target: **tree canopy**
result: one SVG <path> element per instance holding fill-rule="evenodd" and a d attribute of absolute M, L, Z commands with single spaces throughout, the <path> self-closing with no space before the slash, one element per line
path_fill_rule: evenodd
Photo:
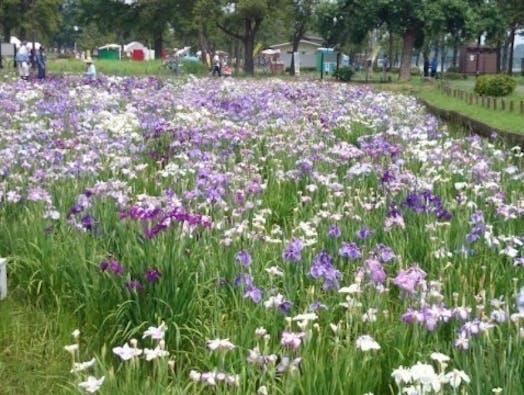
<path fill-rule="evenodd" d="M 295 52 L 301 39 L 309 31 L 323 36 L 324 44 L 344 49 L 356 45 L 366 46 L 366 38 L 378 31 L 392 43 L 394 39 L 400 41 L 402 49 L 400 68 L 400 79 L 409 79 L 414 48 L 419 48 L 426 54 L 429 49 L 451 44 L 456 48 L 466 42 L 478 42 L 483 37 L 501 50 L 508 73 L 512 72 L 513 43 L 518 30 L 524 28 L 524 1 L 520 0 L 252 0 L 1 0 L 0 5 L 0 31 L 5 39 L 12 35 L 29 41 L 35 37 L 40 41 L 63 47 L 70 47 L 77 44 L 90 47 L 103 44 L 105 39 L 122 43 L 133 39 L 144 41 L 155 48 L 156 55 L 160 55 L 161 49 L 173 43 L 198 47 L 204 56 L 222 47 L 234 52 L 237 59 L 242 53 L 245 72 L 254 73 L 254 55 L 258 48 L 271 41 L 290 40 Z"/>

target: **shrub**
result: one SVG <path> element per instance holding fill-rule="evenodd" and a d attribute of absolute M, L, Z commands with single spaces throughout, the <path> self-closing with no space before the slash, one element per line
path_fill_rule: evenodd
<path fill-rule="evenodd" d="M 414 66 L 412 67 L 411 68 L 411 75 L 414 76 L 418 76 L 422 75 L 422 70 L 419 68 L 415 66 Z"/>
<path fill-rule="evenodd" d="M 467 74 L 465 74 L 457 72 L 450 71 L 448 70 L 447 72 L 443 74 L 443 79 L 452 80 L 457 80 L 466 79 L 468 78 Z"/>
<path fill-rule="evenodd" d="M 351 81 L 352 76 L 355 72 L 353 68 L 345 66 L 340 68 L 339 67 L 339 71 L 335 71 L 334 76 L 338 79 L 346 82 Z"/>
<path fill-rule="evenodd" d="M 181 63 L 182 65 L 182 69 L 185 74 L 202 75 L 209 73 L 208 66 L 203 63 L 199 61 L 195 61 L 182 59 Z"/>
<path fill-rule="evenodd" d="M 478 94 L 490 96 L 505 96 L 511 94 L 514 90 L 517 84 L 515 80 L 509 76 L 505 75 L 484 75 L 477 78 L 474 90 Z"/>
<path fill-rule="evenodd" d="M 447 72 L 450 73 L 460 73 L 460 68 L 456 66 L 451 66 L 447 68 Z"/>
<path fill-rule="evenodd" d="M 418 76 L 422 75 L 422 71 L 416 66 L 412 66 L 411 69 L 411 75 L 414 76 Z M 392 74 L 399 74 L 400 72 L 400 67 L 390 67 L 388 71 Z"/>

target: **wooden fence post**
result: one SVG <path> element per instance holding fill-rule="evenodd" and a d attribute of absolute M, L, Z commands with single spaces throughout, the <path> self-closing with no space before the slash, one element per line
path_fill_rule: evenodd
<path fill-rule="evenodd" d="M 497 99 L 495 98 L 493 98 L 493 106 L 494 110 L 497 110 Z"/>
<path fill-rule="evenodd" d="M 504 111 L 506 106 L 505 105 L 505 100 L 503 99 L 501 99 L 501 107 L 502 111 Z"/>
<path fill-rule="evenodd" d="M 512 112 L 514 111 L 514 103 L 512 99 L 509 103 L 509 111 Z"/>
<path fill-rule="evenodd" d="M 524 101 L 520 101 L 520 113 L 523 114 L 524 112 Z"/>
<path fill-rule="evenodd" d="M 487 97 L 487 105 L 488 109 L 491 108 L 491 98 L 489 97 Z"/>

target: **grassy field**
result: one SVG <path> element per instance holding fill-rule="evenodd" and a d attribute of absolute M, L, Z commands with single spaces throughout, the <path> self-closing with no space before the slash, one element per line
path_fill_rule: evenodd
<path fill-rule="evenodd" d="M 474 77 L 469 77 L 464 80 L 449 80 L 447 81 L 450 87 L 460 89 L 469 92 L 474 93 L 475 79 Z M 524 77 L 520 76 L 513 76 L 517 81 L 517 86 L 513 94 L 504 97 L 511 100 L 524 100 Z"/>
<path fill-rule="evenodd" d="M 399 83 L 377 84 L 373 86 L 378 90 L 398 91 L 405 94 L 414 95 L 437 107 L 447 110 L 454 111 L 481 122 L 500 130 L 517 133 L 524 133 L 524 114 L 519 114 L 519 101 L 516 102 L 516 111 L 510 112 L 507 110 L 496 110 L 490 109 L 474 104 L 469 104 L 464 100 L 449 96 L 439 89 L 437 81 L 425 81 L 418 77 L 414 77 L 411 82 Z M 454 81 L 450 84 L 457 88 L 466 90 L 470 89 L 473 93 L 471 82 Z M 520 93 L 515 93 L 511 96 L 515 100 L 520 100 Z M 520 90 L 523 85 L 519 85 Z"/>

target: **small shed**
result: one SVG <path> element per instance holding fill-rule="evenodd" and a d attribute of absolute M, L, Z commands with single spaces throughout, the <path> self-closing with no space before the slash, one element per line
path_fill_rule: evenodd
<path fill-rule="evenodd" d="M 460 63 L 459 72 L 467 74 L 476 74 L 478 70 L 478 74 L 497 73 L 497 49 L 490 46 L 481 46 L 472 45 L 468 46 L 463 46 L 460 51 Z"/>
<path fill-rule="evenodd" d="M 327 48 L 321 47 L 317 49 L 316 60 L 316 70 L 320 72 L 320 71 L 331 74 L 335 72 L 336 68 L 338 52 L 333 49 L 335 48 Z"/>
<path fill-rule="evenodd" d="M 108 44 L 97 48 L 99 49 L 98 50 L 98 58 L 101 59 L 106 59 L 117 60 L 121 59 L 121 46 L 118 44 Z"/>
<path fill-rule="evenodd" d="M 316 67 L 316 56 L 317 50 L 322 46 L 317 42 L 302 39 L 299 43 L 298 51 L 300 60 L 300 66 L 307 68 L 312 68 Z M 284 43 L 270 45 L 270 49 L 279 50 L 281 54 L 280 58 L 285 66 L 290 68 L 291 60 L 292 42 L 286 42 Z"/>

